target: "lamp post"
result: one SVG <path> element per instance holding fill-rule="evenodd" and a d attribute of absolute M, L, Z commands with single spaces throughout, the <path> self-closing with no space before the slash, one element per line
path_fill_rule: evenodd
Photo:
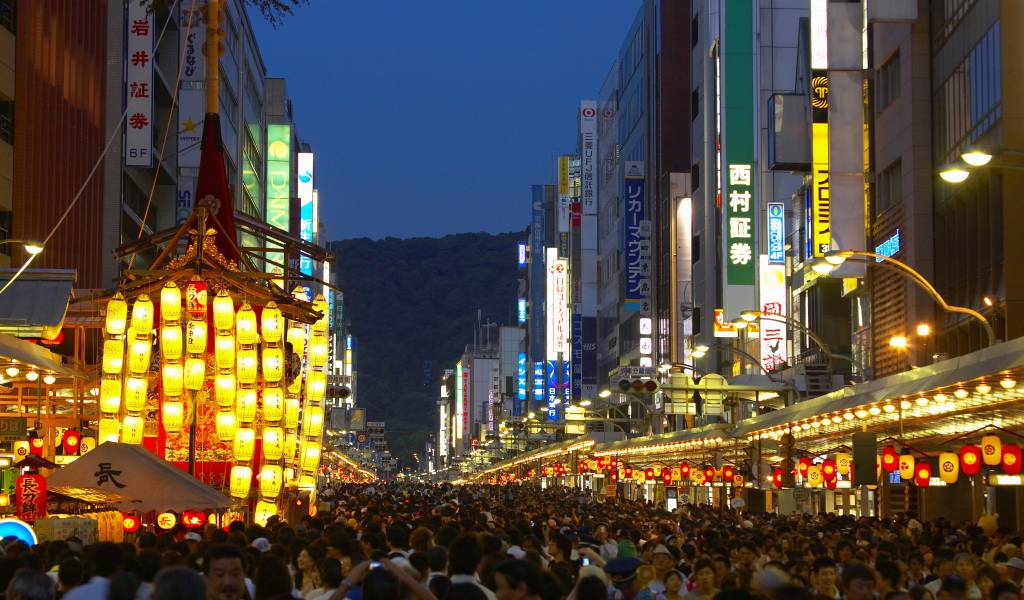
<path fill-rule="evenodd" d="M 22 239 L 6 239 L 4 240 L 0 240 L 0 245 L 13 244 L 21 244 L 24 251 L 31 256 L 35 256 L 42 252 L 44 248 L 40 242 L 32 240 Z"/>
<path fill-rule="evenodd" d="M 973 169 L 984 167 L 1006 170 L 1024 170 L 1024 165 L 1003 163 L 993 164 L 991 162 L 995 156 L 1004 157 L 1008 156 L 1017 158 L 1024 157 L 1024 153 L 1018 151 L 985 149 L 980 147 L 970 147 L 963 151 L 958 162 L 941 166 L 938 170 L 939 177 L 946 182 L 954 185 L 962 183 L 968 179 Z"/>

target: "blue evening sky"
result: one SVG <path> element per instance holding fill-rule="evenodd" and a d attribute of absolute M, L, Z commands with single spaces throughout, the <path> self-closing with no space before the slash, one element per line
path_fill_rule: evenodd
<path fill-rule="evenodd" d="M 357 2 L 346 0 L 313 0 L 275 30 L 253 13 L 253 20 L 269 76 L 286 77 L 299 134 L 316 152 L 316 180 L 328 239 L 433 236 L 462 232 L 523 230 L 529 223 L 529 184 L 553 182 L 554 157 L 574 150 L 578 101 L 596 96 L 639 6 L 638 0 L 399 0 L 395 2 Z"/>

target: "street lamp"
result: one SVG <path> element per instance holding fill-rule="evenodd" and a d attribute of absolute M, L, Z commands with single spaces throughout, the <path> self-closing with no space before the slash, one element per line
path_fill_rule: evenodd
<path fill-rule="evenodd" d="M 908 339 L 904 336 L 900 335 L 898 336 L 892 336 L 888 342 L 889 346 L 899 350 L 905 349 L 908 345 Z"/>
<path fill-rule="evenodd" d="M 970 171 L 959 165 L 954 164 L 952 165 L 945 165 L 939 169 L 939 176 L 948 183 L 957 184 L 961 183 L 969 177 Z"/>
<path fill-rule="evenodd" d="M 926 323 L 922 323 L 917 325 L 916 332 L 919 337 L 926 337 L 930 334 L 931 330 L 930 329 L 930 325 Z"/>
<path fill-rule="evenodd" d="M 611 396 L 612 392 L 608 389 L 604 389 L 599 392 L 598 396 L 601 398 L 607 398 Z"/>
<path fill-rule="evenodd" d="M 958 184 L 964 182 L 971 174 L 971 168 L 990 166 L 994 168 L 1014 170 L 1024 170 L 1024 165 L 1010 164 L 989 165 L 996 153 L 980 147 L 971 147 L 964 150 L 960 155 L 961 162 L 945 165 L 939 168 L 938 172 L 940 177 L 945 181 L 952 184 Z M 1024 153 L 1013 151 L 1001 150 L 997 152 L 1000 156 L 1009 156 L 1022 157 Z"/>
<path fill-rule="evenodd" d="M 975 167 L 979 167 L 987 165 L 992 160 L 993 156 L 990 152 L 980 148 L 970 148 L 962 153 L 961 156 L 962 160 L 969 165 Z"/>
<path fill-rule="evenodd" d="M 0 240 L 0 245 L 9 244 L 21 244 L 24 251 L 30 255 L 33 256 L 37 255 L 43 251 L 43 245 L 37 241 L 22 239 L 7 239 L 5 240 Z"/>
<path fill-rule="evenodd" d="M 836 354 L 832 353 L 825 341 L 803 324 L 790 317 L 784 315 L 770 314 L 766 314 L 762 311 L 749 310 L 741 312 L 741 316 L 744 320 L 751 321 L 758 319 L 778 322 L 786 324 L 805 333 L 829 360 L 829 367 L 836 358 L 852 363 L 852 358 L 844 355 Z"/>

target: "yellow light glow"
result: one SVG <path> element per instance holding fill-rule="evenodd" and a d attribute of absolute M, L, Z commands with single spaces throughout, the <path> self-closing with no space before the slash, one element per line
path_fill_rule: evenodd
<path fill-rule="evenodd" d="M 831 417 L 831 421 L 835 424 L 842 422 L 842 417 L 839 415 L 835 415 Z"/>
<path fill-rule="evenodd" d="M 160 342 L 162 355 L 165 360 L 177 360 L 181 358 L 183 349 L 183 338 L 181 326 L 175 325 L 166 325 L 161 328 L 161 335 Z"/>
<path fill-rule="evenodd" d="M 234 304 L 232 298 L 228 295 L 226 291 L 222 290 L 215 296 L 213 303 L 214 326 L 218 331 L 232 330 L 234 321 Z"/>
<path fill-rule="evenodd" d="M 136 338 L 132 340 L 130 335 L 130 339 L 129 360 L 129 372 L 136 374 L 141 374 L 146 373 L 149 369 L 151 356 L 152 344 L 148 336 L 141 339 Z"/>
<path fill-rule="evenodd" d="M 927 398 L 922 396 L 915 399 L 915 403 L 919 406 L 927 406 L 927 405 L 929 401 Z M 944 396 L 943 399 L 944 401 Z"/>
<path fill-rule="evenodd" d="M 284 457 L 286 464 L 293 463 L 296 459 L 296 452 L 298 448 L 298 441 L 297 436 L 293 433 L 286 433 L 284 447 Z M 286 481 L 290 479 L 290 477 L 286 477 Z"/>
<path fill-rule="evenodd" d="M 237 419 L 244 423 L 252 422 L 255 418 L 257 406 L 257 391 L 253 388 L 242 387 L 237 389 L 235 407 Z"/>
<path fill-rule="evenodd" d="M 892 336 L 888 342 L 890 347 L 897 349 L 905 349 L 908 344 L 906 336 Z"/>
<path fill-rule="evenodd" d="M 162 368 L 162 386 L 165 396 L 181 396 L 183 392 L 184 382 L 184 373 L 183 366 L 179 363 L 165 363 Z"/>
<path fill-rule="evenodd" d="M 250 427 L 241 427 L 236 430 L 233 442 L 233 460 L 237 462 L 246 462 L 252 460 L 254 454 L 255 442 L 255 430 Z"/>
<path fill-rule="evenodd" d="M 244 498 L 248 496 L 251 485 L 252 473 L 252 468 L 244 465 L 234 465 L 231 470 L 230 475 L 230 495 L 235 498 Z"/>
<path fill-rule="evenodd" d="M 215 424 L 216 434 L 219 440 L 226 442 L 233 441 L 237 426 L 234 412 L 230 411 L 221 411 L 216 414 Z"/>
<path fill-rule="evenodd" d="M 184 406 L 181 401 L 171 400 L 165 400 L 162 407 L 162 422 L 165 430 L 169 433 L 177 433 L 182 430 L 184 415 Z"/>
<path fill-rule="evenodd" d="M 963 388 L 958 388 L 953 392 L 955 397 L 958 399 L 964 399 L 971 395 L 969 391 Z"/>
<path fill-rule="evenodd" d="M 235 366 L 235 341 L 233 337 L 229 335 L 218 334 L 215 339 L 215 362 L 218 369 L 233 369 Z"/>
<path fill-rule="evenodd" d="M 992 388 L 986 383 L 982 383 L 977 385 L 975 389 L 979 394 L 986 395 L 990 393 Z"/>
<path fill-rule="evenodd" d="M 904 399 L 900 401 L 900 406 L 902 410 L 908 410 L 912 407 L 912 403 L 908 400 Z"/>
<path fill-rule="evenodd" d="M 311 437 L 319 437 L 322 433 L 324 413 L 324 408 L 317 406 L 307 406 L 303 413 L 303 420 L 302 431 L 304 436 Z"/>
<path fill-rule="evenodd" d="M 868 410 L 869 414 L 873 416 L 877 416 L 881 413 L 881 409 L 877 406 L 872 405 Z"/>
<path fill-rule="evenodd" d="M 181 318 L 182 304 L 181 291 L 174 282 L 170 281 L 161 289 L 160 304 L 161 317 L 164 322 L 176 322 Z"/>
<path fill-rule="evenodd" d="M 300 356 L 304 355 L 305 351 L 306 335 L 305 329 L 301 324 L 293 323 L 289 325 L 287 333 L 287 342 L 292 345 L 292 351 Z"/>
<path fill-rule="evenodd" d="M 251 345 L 259 343 L 259 338 L 257 331 L 256 315 L 252 308 L 248 303 L 244 303 L 235 316 L 235 332 L 238 343 L 244 345 Z"/>
<path fill-rule="evenodd" d="M 254 511 L 254 519 L 255 523 L 261 526 L 265 526 L 271 516 L 277 515 L 277 508 L 274 502 L 259 501 Z"/>
<path fill-rule="evenodd" d="M 948 165 L 940 168 L 939 173 L 940 177 L 946 182 L 956 184 L 961 183 L 967 179 L 970 175 L 970 171 L 962 167 L 955 165 Z"/>
<path fill-rule="evenodd" d="M 279 387 L 265 387 L 263 390 L 263 413 L 264 421 L 269 422 L 278 422 L 283 416 L 284 412 L 284 398 L 282 389 Z"/>
<path fill-rule="evenodd" d="M 1005 377 L 1000 380 L 1000 386 L 1004 389 L 1009 390 L 1015 388 L 1017 382 L 1013 378 Z"/>
<path fill-rule="evenodd" d="M 98 436 L 100 443 L 110 441 L 117 442 L 119 437 L 120 423 L 117 418 L 100 418 L 98 426 Z"/>
<path fill-rule="evenodd" d="M 307 374 L 306 385 L 306 399 L 311 402 L 320 402 L 324 400 L 326 389 L 326 374 L 320 371 L 311 371 Z"/>
<path fill-rule="evenodd" d="M 843 413 L 842 417 L 846 420 L 852 420 L 856 417 L 855 416 L 852 412 L 848 411 L 844 413 Z"/>
<path fill-rule="evenodd" d="M 272 461 L 276 461 L 281 459 L 284 453 L 284 433 L 281 427 L 272 426 L 263 428 L 263 453 L 265 460 Z"/>
<path fill-rule="evenodd" d="M 917 335 L 921 337 L 927 337 L 931 332 L 930 325 L 926 323 L 922 323 L 917 325 L 916 330 Z"/>
<path fill-rule="evenodd" d="M 103 372 L 107 374 L 118 375 L 123 371 L 124 343 L 122 339 L 109 339 L 104 341 L 103 350 Z M 6 373 L 11 377 L 16 377 L 19 371 L 17 367 L 9 367 Z"/>
<path fill-rule="evenodd" d="M 866 410 L 862 409 L 857 409 L 855 412 L 855 416 L 859 419 L 866 419 L 869 415 L 869 414 Z"/>
<path fill-rule="evenodd" d="M 275 302 L 271 301 L 264 306 L 261 316 L 261 333 L 264 342 L 271 343 L 278 343 L 281 341 L 284 328 L 284 321 L 280 310 L 277 306 Z"/>
<path fill-rule="evenodd" d="M 285 427 L 289 429 L 295 429 L 298 425 L 299 414 L 301 405 L 298 398 L 289 397 L 286 401 L 285 406 Z"/>
<path fill-rule="evenodd" d="M 125 416 L 122 422 L 121 435 L 121 442 L 131 444 L 141 444 L 143 437 L 143 419 L 139 416 L 130 414 Z"/>
<path fill-rule="evenodd" d="M 246 384 L 251 384 L 255 383 L 257 376 L 257 351 L 253 348 L 240 349 L 237 354 L 237 358 L 236 373 L 239 383 Z"/>
<path fill-rule="evenodd" d="M 205 379 L 205 360 L 201 358 L 188 358 L 185 363 L 185 372 L 184 385 L 186 389 L 194 391 L 200 390 L 203 386 Z"/>
<path fill-rule="evenodd" d="M 301 451 L 300 468 L 304 471 L 314 471 L 319 467 L 320 453 L 320 445 L 309 442 L 303 442 L 301 446 Z"/>
<path fill-rule="evenodd" d="M 274 347 L 265 347 L 262 351 L 262 365 L 264 381 L 268 383 L 276 383 L 281 381 L 283 377 L 283 353 L 282 349 Z"/>
<path fill-rule="evenodd" d="M 122 383 L 120 379 L 105 379 L 101 381 L 100 398 L 100 412 L 107 414 L 114 414 L 119 413 L 121 404 Z"/>
<path fill-rule="evenodd" d="M 316 334 L 322 334 L 326 333 L 328 324 L 327 322 L 328 310 L 326 299 L 322 294 L 318 294 L 314 299 L 312 304 L 314 311 L 321 313 L 321 318 L 316 320 L 311 327 L 311 330 Z"/>
<path fill-rule="evenodd" d="M 321 368 L 326 365 L 328 354 L 328 347 L 327 340 L 320 336 L 315 336 L 310 340 L 308 358 L 309 366 L 313 368 Z"/>
<path fill-rule="evenodd" d="M 300 476 L 298 481 L 297 486 L 300 490 L 311 490 L 315 488 L 315 476 L 305 473 Z"/>
<path fill-rule="evenodd" d="M 260 494 L 267 499 L 275 499 L 279 495 L 283 482 L 283 470 L 281 466 L 275 465 L 264 465 L 261 470 L 259 477 L 259 484 Z"/>
<path fill-rule="evenodd" d="M 138 412 L 144 409 L 147 394 L 148 382 L 146 378 L 128 377 L 125 383 L 125 392 L 124 401 L 126 410 L 133 412 Z"/>
<path fill-rule="evenodd" d="M 118 292 L 107 304 L 105 323 L 105 330 L 110 335 L 124 335 L 127 323 L 127 304 L 122 295 Z"/>
<path fill-rule="evenodd" d="M 207 351 L 208 335 L 207 322 L 198 320 L 192 320 L 188 322 L 187 331 L 186 350 L 191 354 L 203 354 Z"/>
<path fill-rule="evenodd" d="M 146 294 L 142 294 L 137 298 L 132 307 L 131 324 L 131 328 L 137 330 L 138 332 L 147 334 L 153 330 L 153 325 L 154 319 L 152 302 Z"/>
<path fill-rule="evenodd" d="M 231 374 L 217 374 L 215 381 L 215 399 L 218 405 L 223 408 L 233 408 L 235 400 L 236 390 L 236 382 L 235 377 Z"/>

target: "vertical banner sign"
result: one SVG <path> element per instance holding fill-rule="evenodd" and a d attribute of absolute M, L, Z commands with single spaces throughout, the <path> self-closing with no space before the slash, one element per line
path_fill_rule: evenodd
<path fill-rule="evenodd" d="M 527 264 L 527 246 L 525 242 L 517 242 L 517 266 L 520 270 L 526 268 Z"/>
<path fill-rule="evenodd" d="M 582 315 L 574 313 L 571 318 L 572 327 L 571 390 L 570 398 L 575 401 L 582 399 L 582 376 L 583 354 L 583 319 Z"/>
<path fill-rule="evenodd" d="M 192 213 L 197 173 L 200 160 L 201 133 L 205 116 L 205 57 L 202 52 L 206 37 L 206 28 L 200 7 L 205 4 L 202 0 L 196 2 L 194 10 L 184 6 L 180 9 L 179 47 L 183 49 L 184 59 L 177 101 L 178 116 L 177 125 L 177 163 L 178 169 L 176 215 L 176 224 L 181 224 Z"/>
<path fill-rule="evenodd" d="M 753 21 L 754 12 L 751 0 L 733 0 L 723 5 L 725 10 L 722 59 L 723 117 L 723 141 L 724 162 L 722 176 L 723 180 L 724 246 L 722 255 L 725 263 L 725 271 L 723 297 L 725 318 L 732 319 L 754 304 L 756 254 L 757 210 L 754 143 L 754 100 L 756 93 L 754 88 Z"/>
<path fill-rule="evenodd" d="M 553 421 L 557 421 L 559 417 L 559 399 L 560 377 L 559 360 L 549 360 L 546 362 L 547 372 L 547 391 L 546 395 L 547 401 L 547 419 Z"/>
<path fill-rule="evenodd" d="M 547 301 L 546 305 L 547 319 L 547 360 L 556 360 L 560 358 L 567 360 L 571 351 L 569 343 L 570 327 L 570 320 L 568 304 L 568 261 L 558 257 L 558 250 L 554 248 L 547 248 Z"/>
<path fill-rule="evenodd" d="M 571 157 L 563 155 L 558 157 L 558 189 L 557 222 L 559 236 L 558 243 L 558 257 L 563 258 L 568 258 L 569 254 L 570 201 L 569 182 L 569 162 Z"/>
<path fill-rule="evenodd" d="M 267 224 L 285 232 L 289 231 L 290 205 L 290 159 L 291 127 L 286 124 L 267 124 L 267 131 L 266 199 L 267 207 Z M 284 254 L 280 252 L 267 252 L 266 256 L 268 260 L 284 265 Z M 267 268 L 272 273 L 283 275 L 283 267 L 268 263 Z M 268 242 L 268 247 L 279 247 Z M 283 285 L 282 281 L 278 281 L 279 285 Z"/>
<path fill-rule="evenodd" d="M 783 367 L 788 361 L 787 338 L 787 327 L 785 321 L 788 311 L 785 265 L 772 264 L 767 255 L 762 255 L 760 267 L 760 284 L 759 288 L 761 309 L 763 316 L 760 320 L 760 358 L 764 369 L 769 372 Z"/>
<path fill-rule="evenodd" d="M 517 322 L 521 325 L 527 323 L 527 302 L 525 298 L 518 298 L 517 303 Z"/>
<path fill-rule="evenodd" d="M 45 477 L 39 474 L 25 474 L 17 477 L 15 482 L 16 500 L 16 515 L 19 519 L 30 522 L 46 516 L 47 512 L 46 508 L 47 490 Z"/>
<path fill-rule="evenodd" d="M 153 129 L 152 125 L 153 113 L 153 58 L 155 33 L 153 16 L 148 9 L 148 3 L 127 2 L 125 86 L 124 94 L 126 109 L 125 134 L 125 151 L 124 158 L 126 166 L 147 167 L 152 166 Z"/>
<path fill-rule="evenodd" d="M 314 154 L 300 151 L 297 155 L 297 193 L 299 200 L 299 210 L 300 238 L 305 242 L 314 243 Z M 313 272 L 313 262 L 311 257 L 305 254 L 299 254 L 299 270 L 303 275 L 312 276 Z M 313 299 L 314 295 L 309 285 L 303 284 L 309 298 Z"/>
<path fill-rule="evenodd" d="M 580 224 L 580 261 L 581 267 L 579 275 L 580 289 L 579 299 L 573 301 L 579 303 L 584 319 L 584 359 L 583 368 L 584 386 L 588 397 L 595 395 L 597 382 L 596 327 L 590 328 L 587 323 L 597 318 L 597 192 L 598 133 L 597 122 L 598 108 L 596 100 L 585 100 L 580 102 L 578 187 Z M 595 349 L 591 353 L 585 349 L 591 346 Z M 588 384 L 588 376 L 591 372 L 593 376 Z"/>
<path fill-rule="evenodd" d="M 529 296 L 530 316 L 528 328 L 529 354 L 533 361 L 546 360 L 546 351 L 544 346 L 546 338 L 546 326 L 544 305 L 546 276 L 545 259 L 545 218 L 543 200 L 544 186 L 534 184 L 531 188 L 532 205 L 529 264 Z"/>
<path fill-rule="evenodd" d="M 543 401 L 545 397 L 546 393 L 545 387 L 546 383 L 544 362 L 533 362 L 533 397 L 534 401 Z"/>
<path fill-rule="evenodd" d="M 461 446 L 463 442 L 465 433 L 464 424 L 465 423 L 464 414 L 463 380 L 463 373 L 462 364 L 460 360 L 455 367 L 455 408 L 454 431 L 454 443 Z"/>
<path fill-rule="evenodd" d="M 596 317 L 590 316 L 584 316 L 582 319 L 582 337 L 583 341 L 582 348 L 583 357 L 582 362 L 582 384 L 585 390 L 584 396 L 589 398 L 596 394 L 596 387 L 598 382 L 597 371 L 597 338 Z"/>
<path fill-rule="evenodd" d="M 785 218 L 784 203 L 770 202 L 767 207 L 768 263 L 774 265 L 783 265 L 785 262 L 785 227 L 784 222 Z"/>
<path fill-rule="evenodd" d="M 625 252 L 626 279 L 625 284 L 625 310 L 649 315 L 651 236 L 651 223 L 646 219 L 644 170 L 643 162 L 625 162 L 625 189 L 623 211 L 623 245 Z"/>
<path fill-rule="evenodd" d="M 464 366 L 462 370 L 462 430 L 466 437 L 472 437 L 472 432 L 470 421 L 470 400 L 472 387 L 471 370 L 468 366 Z"/>
<path fill-rule="evenodd" d="M 812 0 L 810 20 L 811 28 L 811 73 L 810 98 L 812 114 L 812 177 L 811 232 L 812 256 L 821 257 L 831 249 L 831 216 L 829 174 L 829 149 L 828 145 L 829 133 L 828 113 L 829 99 L 828 60 L 827 0 Z"/>
<path fill-rule="evenodd" d="M 517 357 L 517 402 L 513 404 L 512 416 L 519 416 L 521 413 L 521 406 L 528 398 L 527 392 L 528 384 L 528 377 L 527 356 L 525 352 L 520 352 Z"/>

